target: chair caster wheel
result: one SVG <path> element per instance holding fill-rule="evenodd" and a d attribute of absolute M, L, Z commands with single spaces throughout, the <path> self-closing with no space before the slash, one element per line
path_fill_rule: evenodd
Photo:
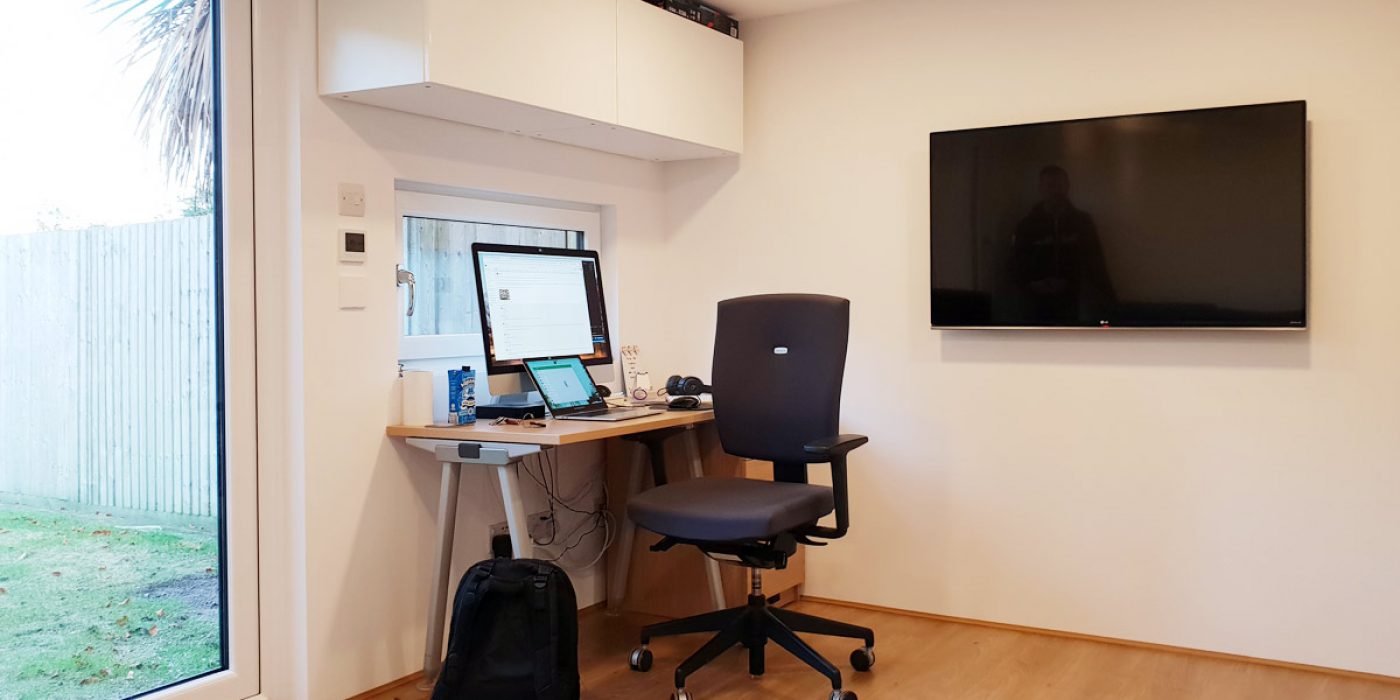
<path fill-rule="evenodd" d="M 850 656 L 850 662 L 853 668 L 858 672 L 866 672 L 873 668 L 875 661 L 875 654 L 872 647 L 863 647 L 853 651 Z"/>
<path fill-rule="evenodd" d="M 672 700 L 694 700 L 694 695 L 690 693 L 684 688 L 679 688 L 674 691 L 672 695 Z"/>
<path fill-rule="evenodd" d="M 629 666 L 632 671 L 644 673 L 649 672 L 652 668 L 654 659 L 652 653 L 645 645 L 632 651 L 629 660 Z"/>
<path fill-rule="evenodd" d="M 833 690 L 828 700 L 858 700 L 856 693 L 852 691 L 838 690 Z"/>

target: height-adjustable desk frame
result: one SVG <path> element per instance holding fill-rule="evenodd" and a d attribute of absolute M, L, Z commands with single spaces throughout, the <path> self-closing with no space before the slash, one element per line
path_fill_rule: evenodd
<path fill-rule="evenodd" d="M 445 624 L 462 465 L 492 467 L 498 476 L 514 557 L 521 558 L 531 556 L 531 543 L 517 466 L 528 457 L 563 445 L 584 443 L 616 437 L 631 438 L 638 443 L 633 454 L 628 484 L 629 498 L 641 490 L 648 458 L 655 452 L 645 445 L 645 433 L 672 434 L 683 427 L 692 478 L 702 476 L 703 468 L 695 426 L 714 420 L 711 411 L 669 412 L 632 420 L 604 423 L 588 421 L 549 420 L 544 428 L 480 424 L 456 427 L 426 427 L 394 426 L 387 429 L 388 436 L 405 439 L 407 445 L 432 453 L 442 468 L 435 567 L 429 600 L 424 663 L 424 680 L 431 682 L 440 671 L 443 658 L 443 632 Z M 624 518 L 614 545 L 622 555 L 615 558 L 607 579 L 609 609 L 617 609 L 625 592 L 636 525 Z M 724 609 L 725 603 L 718 562 L 708 559 L 705 567 L 714 609 Z"/>

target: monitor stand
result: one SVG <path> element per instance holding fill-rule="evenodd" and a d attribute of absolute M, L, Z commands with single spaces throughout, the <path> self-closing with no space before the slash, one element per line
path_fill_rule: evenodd
<path fill-rule="evenodd" d="M 528 392 L 511 393 L 498 396 L 494 396 L 491 405 L 502 407 L 518 407 L 538 405 L 542 403 L 542 399 L 538 397 L 537 392 Z"/>
<path fill-rule="evenodd" d="M 491 419 L 502 417 L 519 419 L 527 416 L 541 420 L 547 415 L 545 406 L 533 383 L 526 374 L 521 373 L 517 375 L 493 375 L 488 380 L 488 385 L 492 390 L 491 403 L 478 403 L 477 410 L 478 418 Z M 504 390 L 499 394 L 496 390 Z"/>

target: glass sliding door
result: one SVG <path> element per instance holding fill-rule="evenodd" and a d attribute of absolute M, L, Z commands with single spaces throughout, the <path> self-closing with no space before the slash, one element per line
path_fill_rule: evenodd
<path fill-rule="evenodd" d="M 0 699 L 165 697 L 242 698 L 257 694 L 256 489 L 252 331 L 249 9 L 247 0 L 47 0 L 8 4 L 0 32 L 0 80 L 9 96 L 0 115 L 0 296 Z"/>

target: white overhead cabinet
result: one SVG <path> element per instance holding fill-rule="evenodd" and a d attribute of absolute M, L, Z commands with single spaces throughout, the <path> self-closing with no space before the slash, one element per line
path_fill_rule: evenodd
<path fill-rule="evenodd" d="M 692 143 L 705 144 L 730 153 L 741 153 L 743 142 L 743 54 L 741 41 L 638 0 L 616 0 L 617 18 L 618 124 L 644 132 L 663 134 Z"/>
<path fill-rule="evenodd" d="M 319 0 L 320 91 L 322 95 L 516 133 L 645 159 L 676 160 L 735 155 L 742 151 L 742 42 L 638 0 Z"/>

